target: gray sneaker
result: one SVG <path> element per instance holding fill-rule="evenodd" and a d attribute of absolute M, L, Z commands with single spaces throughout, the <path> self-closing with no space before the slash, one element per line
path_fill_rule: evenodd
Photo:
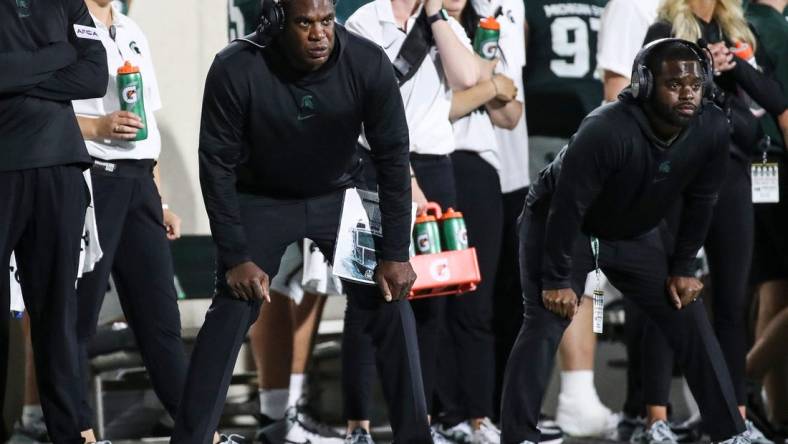
<path fill-rule="evenodd" d="M 678 444 L 678 439 L 666 421 L 659 420 L 655 422 L 647 429 L 643 431 L 637 430 L 632 436 L 630 440 L 630 444 Z"/>
<path fill-rule="evenodd" d="M 361 427 L 358 427 L 352 431 L 352 433 L 348 434 L 345 439 L 345 444 L 375 444 L 374 441 L 368 431 Z"/>
<path fill-rule="evenodd" d="M 773 440 L 770 440 L 755 426 L 753 422 L 749 420 L 745 420 L 745 424 L 746 428 L 744 435 L 749 439 L 752 444 L 774 444 Z"/>

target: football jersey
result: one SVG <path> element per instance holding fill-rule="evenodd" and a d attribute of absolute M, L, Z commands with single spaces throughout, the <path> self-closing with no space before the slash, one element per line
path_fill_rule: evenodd
<path fill-rule="evenodd" d="M 256 28 L 259 22 L 261 6 L 261 0 L 228 0 L 228 37 L 230 41 L 236 38 L 252 33 Z M 357 9 L 372 0 L 336 0 L 336 19 L 339 23 L 343 23 Z"/>
<path fill-rule="evenodd" d="M 529 109 L 539 109 L 538 113 L 527 113 L 527 123 L 530 135 L 537 135 L 568 138 L 576 131 L 581 120 L 591 111 L 601 104 L 603 99 L 603 86 L 596 69 L 597 35 L 600 28 L 600 18 L 607 0 L 525 0 L 525 15 L 528 28 L 525 75 L 525 102 Z"/>
<path fill-rule="evenodd" d="M 228 37 L 230 41 L 251 33 L 256 29 L 259 23 L 261 0 L 228 0 Z"/>

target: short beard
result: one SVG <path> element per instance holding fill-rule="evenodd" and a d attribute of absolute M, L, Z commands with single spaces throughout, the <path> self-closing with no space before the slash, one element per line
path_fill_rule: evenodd
<path fill-rule="evenodd" d="M 660 103 L 653 97 L 650 102 L 650 106 L 655 115 L 656 115 L 665 122 L 673 126 L 680 127 L 687 127 L 697 114 L 697 110 L 692 116 L 687 117 L 680 114 L 669 106 L 664 105 Z"/>

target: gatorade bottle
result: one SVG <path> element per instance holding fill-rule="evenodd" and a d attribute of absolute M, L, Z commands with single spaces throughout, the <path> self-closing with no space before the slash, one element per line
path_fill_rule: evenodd
<path fill-rule="evenodd" d="M 446 250 L 463 250 L 468 248 L 468 240 L 466 227 L 462 213 L 449 208 L 443 215 L 441 219 L 442 225 L 443 240 Z"/>
<path fill-rule="evenodd" d="M 476 53 L 483 58 L 490 60 L 496 57 L 498 50 L 498 45 L 500 34 L 500 25 L 494 17 L 488 17 L 480 20 L 479 25 L 475 33 L 473 41 L 473 46 Z"/>
<path fill-rule="evenodd" d="M 731 50 L 736 56 L 746 61 L 757 70 L 761 70 L 756 61 L 752 48 L 749 44 L 742 42 L 736 42 L 735 47 Z M 761 117 L 765 114 L 765 110 L 746 93 L 739 87 L 739 94 L 748 106 L 752 114 L 757 117 Z"/>
<path fill-rule="evenodd" d="M 440 235 L 436 217 L 425 213 L 420 215 L 416 218 L 414 230 L 415 234 L 415 246 L 418 254 L 435 254 L 441 252 Z"/>
<path fill-rule="evenodd" d="M 118 69 L 117 81 L 118 93 L 120 100 L 120 106 L 121 110 L 131 112 L 141 118 L 143 128 L 139 129 L 134 141 L 139 141 L 147 139 L 147 127 L 143 95 L 143 83 L 139 68 L 134 66 L 127 60 L 123 66 Z"/>

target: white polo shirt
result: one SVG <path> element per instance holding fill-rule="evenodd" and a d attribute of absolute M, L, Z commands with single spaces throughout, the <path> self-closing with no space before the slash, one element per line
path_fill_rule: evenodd
<path fill-rule="evenodd" d="M 410 151 L 421 154 L 444 155 L 454 152 L 455 146 L 451 124 L 449 120 L 452 92 L 446 81 L 437 48 L 433 47 L 414 76 L 400 88 L 409 129 Z M 347 29 L 374 42 L 382 47 L 391 61 L 395 59 L 408 34 L 398 28 L 393 12 L 390 0 L 376 0 L 359 8 L 345 23 Z M 449 24 L 462 43 L 472 51 L 470 42 L 460 24 L 450 17 Z M 409 18 L 406 31 L 411 32 L 420 9 Z"/>
<path fill-rule="evenodd" d="M 117 89 L 117 71 L 127 60 L 140 69 L 143 82 L 143 93 L 148 135 L 147 139 L 135 142 L 116 140 L 86 140 L 86 146 L 91 156 L 104 160 L 133 159 L 158 159 L 161 147 L 161 139 L 154 112 L 162 107 L 149 45 L 147 39 L 138 25 L 126 16 L 113 9 L 113 24 L 115 28 L 115 40 L 111 38 L 109 30 L 103 22 L 93 17 L 98 32 L 107 54 L 109 81 L 106 95 L 101 98 L 72 101 L 75 112 L 78 116 L 100 117 L 121 109 Z"/>
<path fill-rule="evenodd" d="M 526 59 L 525 55 L 524 24 L 525 9 L 522 0 L 472 0 L 473 7 L 479 15 L 488 16 L 495 14 L 500 6 L 501 12 L 497 19 L 501 26 L 499 42 L 499 61 L 495 72 L 505 75 L 513 80 L 518 90 L 516 100 L 524 103 L 524 86 L 522 74 Z M 498 168 L 503 193 L 515 191 L 530 185 L 528 135 L 524 109 L 517 126 L 511 130 L 493 127 L 496 151 L 492 153 L 484 153 L 483 158 Z M 489 137 L 485 133 L 483 137 Z"/>
<path fill-rule="evenodd" d="M 649 27 L 656 19 L 659 0 L 612 0 L 606 5 L 602 15 L 600 29 L 598 34 L 597 67 L 601 79 L 603 76 L 603 70 L 607 70 L 629 78 L 632 71 L 632 67 L 635 57 L 643 45 L 644 38 Z"/>

